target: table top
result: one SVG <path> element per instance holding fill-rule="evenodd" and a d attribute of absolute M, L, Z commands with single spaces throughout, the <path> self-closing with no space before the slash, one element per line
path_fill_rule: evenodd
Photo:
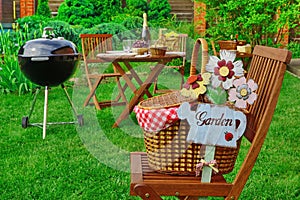
<path fill-rule="evenodd" d="M 252 53 L 249 53 L 236 51 L 236 57 L 239 58 L 249 58 L 247 57 L 251 58 L 252 57 Z M 220 52 L 217 52 L 218 57 L 220 54 Z"/>
<path fill-rule="evenodd" d="M 180 58 L 184 56 L 185 56 L 184 52 L 167 52 L 166 55 L 162 56 L 154 56 L 149 54 L 143 55 L 138 55 L 135 53 L 128 53 L 120 51 L 111 51 L 108 53 L 103 53 L 97 54 L 97 58 L 104 61 L 108 62 L 117 61 L 139 62 L 151 62 L 170 61 L 176 58 Z"/>

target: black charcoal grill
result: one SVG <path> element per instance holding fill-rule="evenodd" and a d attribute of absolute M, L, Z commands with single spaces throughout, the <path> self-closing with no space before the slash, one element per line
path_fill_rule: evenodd
<path fill-rule="evenodd" d="M 73 124 L 78 123 L 80 126 L 83 125 L 83 115 L 78 115 L 63 83 L 69 79 L 74 73 L 78 65 L 80 58 L 80 56 L 76 47 L 72 42 L 59 37 L 55 38 L 52 27 L 45 27 L 42 38 L 31 40 L 25 43 L 20 49 L 18 55 L 19 64 L 22 72 L 29 80 L 38 85 L 45 87 L 44 117 L 43 123 L 29 123 L 29 119 L 33 111 L 37 96 L 40 90 L 37 90 L 31 107 L 29 115 L 22 118 L 22 127 L 26 128 L 29 126 L 37 126 L 43 128 L 43 140 L 46 135 L 46 125 L 55 124 Z M 65 93 L 74 113 L 77 117 L 77 122 L 59 122 L 47 123 L 47 116 L 48 94 L 49 87 L 57 86 L 61 85 Z"/>

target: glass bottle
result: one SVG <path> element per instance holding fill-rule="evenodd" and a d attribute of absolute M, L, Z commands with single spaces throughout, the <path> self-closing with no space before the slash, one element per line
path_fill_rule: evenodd
<path fill-rule="evenodd" d="M 143 23 L 142 36 L 142 40 L 144 40 L 148 47 L 150 44 L 150 39 L 151 41 L 150 32 L 148 26 L 147 19 L 147 15 L 145 12 L 143 15 Z"/>

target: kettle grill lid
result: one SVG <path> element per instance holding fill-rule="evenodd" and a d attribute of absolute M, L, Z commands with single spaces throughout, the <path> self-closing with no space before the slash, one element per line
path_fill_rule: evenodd
<path fill-rule="evenodd" d="M 24 57 L 46 56 L 68 55 L 73 54 L 78 54 L 78 51 L 75 44 L 73 42 L 66 40 L 62 37 L 54 38 L 53 29 L 47 26 L 44 30 L 43 34 L 43 38 L 36 39 L 27 41 L 20 49 L 18 53 L 19 56 Z M 48 31 L 52 32 L 50 34 L 46 34 L 47 32 Z"/>

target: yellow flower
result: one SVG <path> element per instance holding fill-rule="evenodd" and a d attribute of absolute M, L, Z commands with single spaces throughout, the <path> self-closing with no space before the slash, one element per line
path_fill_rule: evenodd
<path fill-rule="evenodd" d="M 196 98 L 201 94 L 203 94 L 207 91 L 206 86 L 207 85 L 210 83 L 210 79 L 211 75 L 210 73 L 205 73 L 201 74 L 195 75 L 189 77 L 187 81 L 183 86 L 184 87 L 181 91 L 181 94 L 184 96 L 188 96 Z"/>

